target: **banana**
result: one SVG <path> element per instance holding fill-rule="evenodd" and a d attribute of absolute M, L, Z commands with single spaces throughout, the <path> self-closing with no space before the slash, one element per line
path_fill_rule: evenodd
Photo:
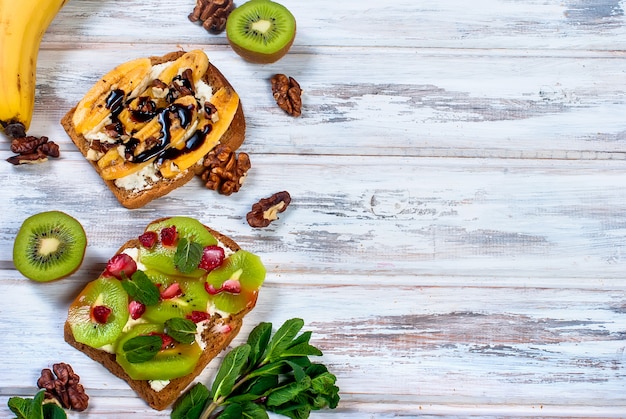
<path fill-rule="evenodd" d="M 198 115 L 197 102 L 194 96 L 188 95 L 177 99 L 172 106 L 163 110 L 143 128 L 132 137 L 131 141 L 137 142 L 133 152 L 137 162 L 127 161 L 116 148 L 109 150 L 97 163 L 101 171 L 101 176 L 107 180 L 117 179 L 135 173 L 154 161 L 161 153 L 170 148 L 183 148 L 186 139 L 196 130 Z M 159 144 L 149 144 L 152 139 L 158 140 Z"/>
<path fill-rule="evenodd" d="M 69 0 L 0 0 L 0 123 L 4 127 L 10 124 L 22 124 L 25 132 L 29 129 L 33 114 L 35 98 L 36 76 L 36 67 L 40 44 L 44 34 L 52 21 L 63 6 Z"/>
<path fill-rule="evenodd" d="M 122 64 L 116 67 L 99 80 L 86 94 L 76 107 L 72 121 L 77 134 L 84 134 L 100 127 L 107 118 L 112 113 L 112 109 L 116 106 L 114 102 L 123 103 L 130 94 L 136 89 L 149 81 L 149 77 L 152 66 L 149 58 L 140 58 Z"/>
<path fill-rule="evenodd" d="M 200 146 L 188 151 L 173 159 L 164 161 L 160 168 L 161 174 L 166 178 L 173 178 L 179 173 L 187 169 L 197 163 L 202 157 L 208 153 L 218 144 L 220 139 L 230 125 L 236 113 L 239 103 L 239 98 L 237 94 L 234 90 L 227 88 L 221 88 L 211 97 L 210 101 L 219 111 L 218 115 L 219 119 L 214 123 L 202 113 L 196 132 L 203 132 L 206 126 L 212 125 Z"/>

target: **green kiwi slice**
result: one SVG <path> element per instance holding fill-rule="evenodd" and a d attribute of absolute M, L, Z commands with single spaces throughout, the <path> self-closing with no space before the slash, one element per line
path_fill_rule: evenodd
<path fill-rule="evenodd" d="M 75 341 L 97 348 L 114 343 L 121 334 L 123 329 L 129 318 L 128 305 L 128 296 L 120 281 L 115 278 L 107 278 L 101 277 L 87 284 L 87 285 L 70 305 L 68 313 L 68 321 Z M 107 307 L 111 312 L 105 322 L 97 322 L 92 313 L 95 307 Z"/>
<path fill-rule="evenodd" d="M 266 270 L 259 257 L 256 255 L 244 250 L 239 250 L 226 259 L 222 266 L 211 271 L 207 276 L 207 285 L 217 292 L 211 296 L 211 300 L 217 309 L 229 313 L 237 313 L 244 309 L 256 301 L 258 290 L 265 280 Z M 235 293 L 226 290 L 220 291 L 223 287 L 226 281 L 235 281 L 239 283 L 240 291 Z"/>
<path fill-rule="evenodd" d="M 268 0 L 251 0 L 234 9 L 227 19 L 226 30 L 227 39 L 234 51 L 249 61 L 259 63 L 272 63 L 283 57 L 287 52 L 294 41 L 296 30 L 296 22 L 294 17 L 288 9 L 281 4 Z"/>
<path fill-rule="evenodd" d="M 204 282 L 197 279 L 164 277 L 165 281 L 159 281 L 159 276 L 146 272 L 148 276 L 153 282 L 161 284 L 161 290 L 175 282 L 179 284 L 182 293 L 180 295 L 170 299 L 164 299 L 158 304 L 147 307 L 142 317 L 150 322 L 163 323 L 168 320 L 175 317 L 180 317 L 184 318 L 189 315 L 194 311 L 206 312 L 209 296 L 204 287 Z"/>
<path fill-rule="evenodd" d="M 153 231 L 160 235 L 162 230 L 165 228 L 175 227 L 178 239 L 185 238 L 191 241 L 198 243 L 203 247 L 217 244 L 217 239 L 198 221 L 192 218 L 179 216 L 170 218 L 149 224 L 145 231 Z M 177 269 L 174 263 L 174 256 L 176 249 L 176 245 L 164 245 L 160 240 L 153 248 L 149 249 L 141 248 L 140 252 L 139 261 L 149 269 L 158 271 L 168 275 L 177 275 L 191 277 L 200 277 L 204 271 L 197 269 L 189 273 L 184 274 Z"/>
<path fill-rule="evenodd" d="M 24 221 L 15 239 L 13 250 L 13 261 L 17 270 L 29 279 L 40 282 L 48 282 L 68 276 L 78 269 L 83 260 L 87 243 L 85 231 L 79 222 L 68 214 L 58 211 L 49 211 L 32 215 Z"/>
<path fill-rule="evenodd" d="M 138 324 L 121 336 L 116 346 L 116 361 L 133 380 L 169 380 L 187 375 L 193 371 L 202 353 L 200 346 L 195 342 L 192 344 L 186 344 L 174 342 L 166 348 L 161 350 L 150 360 L 143 362 L 130 362 L 127 357 L 123 349 L 125 343 L 134 337 L 155 334 L 162 334 L 164 330 L 163 325 L 152 324 L 149 323 L 145 324 Z"/>

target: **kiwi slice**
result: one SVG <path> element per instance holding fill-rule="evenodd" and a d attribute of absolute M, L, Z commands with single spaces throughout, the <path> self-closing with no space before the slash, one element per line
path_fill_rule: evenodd
<path fill-rule="evenodd" d="M 165 288 L 169 283 L 178 282 L 182 292 L 179 296 L 169 299 L 162 300 L 159 304 L 148 306 L 142 317 L 150 322 L 163 323 L 168 320 L 175 317 L 180 317 L 184 318 L 189 315 L 194 311 L 206 312 L 209 296 L 205 290 L 204 286 L 204 282 L 196 279 L 186 279 L 182 278 L 176 281 L 171 279 L 167 282 L 161 282 L 161 288 Z"/>
<path fill-rule="evenodd" d="M 165 228 L 175 227 L 177 239 L 184 238 L 194 242 L 198 243 L 203 247 L 217 244 L 217 239 L 198 221 L 192 218 L 179 216 L 180 217 L 173 217 L 149 224 L 145 231 L 153 231 L 160 235 L 162 230 Z M 200 277 L 205 271 L 197 269 L 189 273 L 184 274 L 177 269 L 174 263 L 174 255 L 176 252 L 176 245 L 166 246 L 160 240 L 155 246 L 149 249 L 141 248 L 139 259 L 141 263 L 151 270 L 155 270 L 168 275 L 178 275 L 190 277 Z"/>
<path fill-rule="evenodd" d="M 49 211 L 33 215 L 24 221 L 15 239 L 13 250 L 13 258 L 14 264 L 18 271 L 31 280 L 42 282 L 48 282 L 68 276 L 78 269 L 83 260 L 87 243 L 86 235 L 82 226 L 76 219 L 65 213 L 58 211 Z"/>
<path fill-rule="evenodd" d="M 229 313 L 237 313 L 244 309 L 256 301 L 258 290 L 264 281 L 266 274 L 266 270 L 259 257 L 245 250 L 239 250 L 230 256 L 224 261 L 223 265 L 209 273 L 206 281 L 207 285 L 214 290 L 211 299 L 217 309 Z M 224 288 L 226 281 L 237 282 L 239 286 L 238 292 L 232 292 Z"/>
<path fill-rule="evenodd" d="M 107 278 L 101 277 L 87 284 L 87 285 L 70 305 L 68 313 L 68 322 L 76 341 L 97 348 L 114 343 L 121 333 L 129 318 L 128 305 L 128 296 L 120 281 L 115 278 Z M 95 307 L 105 307 L 111 311 L 105 322 L 97 322 L 92 313 Z"/>
<path fill-rule="evenodd" d="M 234 9 L 227 19 L 226 30 L 227 39 L 234 51 L 248 61 L 258 63 L 272 63 L 283 57 L 289 50 L 294 40 L 296 31 L 296 22 L 294 17 L 288 9 L 281 4 L 268 0 L 251 0 Z"/>
<path fill-rule="evenodd" d="M 139 324 L 133 327 L 120 338 L 116 346 L 116 361 L 133 380 L 169 380 L 187 375 L 193 371 L 203 351 L 197 343 L 189 344 L 174 342 L 166 348 L 159 351 L 151 360 L 143 362 L 133 363 L 128 360 L 126 354 L 123 350 L 124 343 L 135 337 L 140 336 L 163 333 L 164 329 L 163 325 L 147 323 L 148 324 Z"/>

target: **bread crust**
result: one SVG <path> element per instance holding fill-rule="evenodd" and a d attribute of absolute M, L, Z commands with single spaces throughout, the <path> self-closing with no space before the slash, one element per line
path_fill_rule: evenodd
<path fill-rule="evenodd" d="M 256 300 L 245 309 L 225 319 L 218 316 L 212 316 L 202 334 L 202 339 L 206 345 L 192 373 L 172 380 L 160 391 L 155 391 L 148 380 L 133 380 L 116 361 L 116 354 L 97 349 L 76 341 L 73 335 L 68 320 L 64 326 L 64 339 L 70 345 L 105 367 L 114 375 L 123 380 L 151 407 L 157 410 L 163 410 L 172 404 L 214 358 L 224 350 L 238 334 L 241 328 L 245 315 L 254 308 Z M 241 250 L 238 244 L 230 238 L 206 226 L 205 228 L 226 247 L 233 251 Z M 115 254 L 121 253 L 126 249 L 141 246 L 138 239 L 128 240 Z M 159 222 L 168 218 L 167 217 L 152 222 Z"/>
<path fill-rule="evenodd" d="M 151 188 L 136 192 L 117 187 L 114 180 L 102 180 L 122 205 L 127 208 L 132 209 L 141 208 L 151 201 L 167 194 L 173 190 L 184 185 L 203 169 L 201 164 L 196 164 L 173 179 L 166 179 L 162 178 L 156 183 L 151 185 Z M 228 129 L 220 139 L 220 143 L 228 146 L 234 151 L 241 146 L 245 138 L 246 125 L 241 100 L 232 121 Z M 61 125 L 76 146 L 86 159 L 89 149 L 89 141 L 76 132 L 72 120 L 76 107 L 75 105 L 61 120 Z M 226 87 L 234 90 L 231 84 L 213 64 L 209 63 L 208 68 L 202 79 L 211 86 L 214 94 L 219 88 Z M 154 56 L 150 57 L 152 65 L 156 65 L 175 60 L 187 51 L 176 51 L 160 56 Z M 101 175 L 101 171 L 96 162 L 87 159 L 97 173 Z"/>

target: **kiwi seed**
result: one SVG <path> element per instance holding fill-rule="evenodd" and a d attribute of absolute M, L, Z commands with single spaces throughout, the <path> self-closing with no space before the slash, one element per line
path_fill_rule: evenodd
<path fill-rule="evenodd" d="M 289 10 L 280 4 L 269 0 L 251 0 L 234 9 L 227 19 L 226 32 L 228 40 L 234 50 L 246 60 L 257 63 L 272 63 L 283 57 L 287 52 L 294 41 L 296 30 L 296 20 Z"/>
<path fill-rule="evenodd" d="M 25 220 L 17 234 L 13 249 L 13 261 L 17 270 L 29 279 L 40 282 L 47 282 L 65 277 L 76 271 L 81 264 L 83 260 L 87 243 L 86 235 L 82 226 L 77 220 L 65 213 L 58 211 L 49 211 L 33 215 Z"/>

